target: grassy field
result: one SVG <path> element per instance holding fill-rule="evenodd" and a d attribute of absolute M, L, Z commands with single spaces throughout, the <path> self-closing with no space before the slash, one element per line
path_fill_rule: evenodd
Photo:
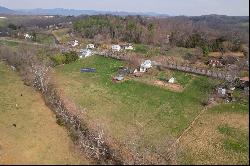
<path fill-rule="evenodd" d="M 0 27 L 2 27 L 6 26 L 6 19 L 4 18 L 0 18 Z"/>
<path fill-rule="evenodd" d="M 63 42 L 67 42 L 70 38 L 69 34 L 67 33 L 71 30 L 68 28 L 62 28 L 64 29 L 55 30 L 52 32 L 53 34 L 57 39 L 59 41 L 63 43 Z"/>
<path fill-rule="evenodd" d="M 44 34 L 37 34 L 37 38 L 36 39 L 38 43 L 50 45 L 50 44 L 54 44 L 55 42 L 55 38 L 54 40 L 53 36 L 48 35 Z"/>
<path fill-rule="evenodd" d="M 249 164 L 249 104 L 247 100 L 246 102 L 242 102 L 226 104 L 222 104 L 214 107 L 208 110 L 195 124 L 188 134 L 183 137 L 180 144 L 180 151 L 179 162 L 183 164 L 224 164 L 228 165 Z"/>
<path fill-rule="evenodd" d="M 24 85 L 19 76 L 8 67 L 0 62 L 0 164 L 88 164 L 89 162 L 77 151 L 69 137 L 66 130 L 57 124 L 55 116 L 50 109 L 46 107 L 41 96 L 33 89 Z"/>
<path fill-rule="evenodd" d="M 184 92 L 175 92 L 133 80 L 129 80 L 116 84 L 112 83 L 111 78 L 120 66 L 127 65 L 124 62 L 98 56 L 94 56 L 76 62 L 71 64 L 56 67 L 56 77 L 60 88 L 75 102 L 82 108 L 86 108 L 87 115 L 89 120 L 103 127 L 105 134 L 110 135 L 120 141 L 142 150 L 146 147 L 152 150 L 156 149 L 160 152 L 166 150 L 166 147 L 171 140 L 178 137 L 199 112 L 203 109 L 201 103 L 207 98 L 208 94 L 217 82 L 204 77 L 198 76 L 193 79 L 186 85 L 187 78 L 182 80 L 186 86 Z M 97 69 L 97 73 L 80 73 L 80 69 L 84 67 L 93 67 Z M 180 73 L 173 73 L 177 76 L 182 77 Z"/>

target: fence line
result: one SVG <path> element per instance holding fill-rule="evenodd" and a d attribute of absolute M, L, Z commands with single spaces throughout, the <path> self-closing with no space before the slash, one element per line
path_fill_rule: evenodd
<path fill-rule="evenodd" d="M 202 75 L 218 79 L 229 81 L 233 81 L 237 76 L 228 72 L 224 71 L 219 71 L 214 69 L 212 70 L 201 68 L 199 68 L 195 66 L 187 65 L 183 65 L 175 63 L 167 62 L 164 63 L 160 62 L 154 62 L 154 65 L 159 67 L 164 68 L 181 71 L 195 74 Z M 115 59 L 128 61 L 130 57 L 126 56 L 126 53 L 110 52 L 95 52 L 97 54 L 106 57 L 116 58 Z"/>

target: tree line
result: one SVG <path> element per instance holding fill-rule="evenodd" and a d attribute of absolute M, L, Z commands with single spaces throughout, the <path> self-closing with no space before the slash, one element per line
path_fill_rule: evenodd
<path fill-rule="evenodd" d="M 155 45 L 160 46 L 176 46 L 190 48 L 200 47 L 205 55 L 212 51 L 221 51 L 222 53 L 226 51 L 242 51 L 242 45 L 250 43 L 248 37 L 249 31 L 249 21 L 248 17 L 235 17 L 211 15 L 212 16 L 190 17 L 184 17 L 184 16 L 164 18 L 145 17 L 139 16 L 128 16 L 124 17 L 108 15 L 99 15 L 95 16 L 87 16 L 77 19 L 74 23 L 74 30 L 79 33 L 82 37 L 86 38 L 95 39 L 95 41 L 107 41 L 116 42 L 120 41 Z"/>

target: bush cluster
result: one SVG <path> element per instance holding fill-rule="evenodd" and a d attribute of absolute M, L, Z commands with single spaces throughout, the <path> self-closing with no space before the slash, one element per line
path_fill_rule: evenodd
<path fill-rule="evenodd" d="M 56 67 L 57 64 L 58 65 L 64 64 L 68 64 L 73 62 L 79 59 L 78 54 L 76 52 L 72 51 L 71 52 L 67 52 L 62 54 L 57 54 L 51 57 L 51 59 Z"/>

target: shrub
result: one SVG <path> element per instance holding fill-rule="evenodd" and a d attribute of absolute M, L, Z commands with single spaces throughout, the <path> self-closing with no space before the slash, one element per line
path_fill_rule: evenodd
<path fill-rule="evenodd" d="M 149 49 L 148 46 L 142 44 L 139 44 L 135 45 L 135 52 L 145 54 L 147 54 Z"/>
<path fill-rule="evenodd" d="M 201 47 L 204 55 L 207 56 L 212 50 L 208 47 L 210 46 L 205 45 Z"/>
<path fill-rule="evenodd" d="M 51 57 L 52 62 L 53 60 L 54 65 L 67 64 L 68 64 L 77 60 L 79 59 L 77 58 L 79 58 L 77 53 L 72 51 L 70 52 L 69 52 L 61 54 L 57 54 Z"/>
<path fill-rule="evenodd" d="M 79 59 L 78 54 L 76 52 L 72 51 L 70 52 L 68 52 L 63 54 L 66 58 L 65 63 L 67 64 L 75 61 Z"/>
<path fill-rule="evenodd" d="M 62 64 L 66 62 L 66 56 L 62 54 L 57 54 L 51 57 L 52 62 L 53 60 L 54 65 L 58 65 Z"/>

